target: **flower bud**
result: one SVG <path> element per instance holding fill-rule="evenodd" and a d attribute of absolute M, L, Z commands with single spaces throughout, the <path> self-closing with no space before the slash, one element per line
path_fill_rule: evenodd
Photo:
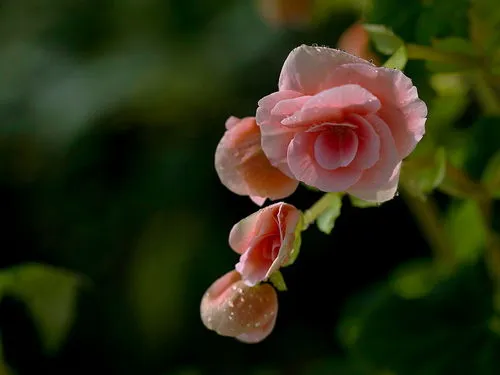
<path fill-rule="evenodd" d="M 205 293 L 201 302 L 200 312 L 202 321 L 207 328 L 223 336 L 233 337 L 244 343 L 258 343 L 267 337 L 273 329 L 275 324 L 278 308 L 277 292 L 270 284 L 262 284 L 252 287 L 248 286 L 242 281 L 239 273 L 233 270 L 227 273 L 212 284 Z"/>

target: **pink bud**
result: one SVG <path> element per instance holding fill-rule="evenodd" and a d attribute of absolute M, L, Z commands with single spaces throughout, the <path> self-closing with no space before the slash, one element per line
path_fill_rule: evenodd
<path fill-rule="evenodd" d="M 291 256 L 298 251 L 301 222 L 301 212 L 294 206 L 283 202 L 279 202 L 263 208 L 243 219 L 233 226 L 229 238 L 229 244 L 234 251 L 241 255 L 239 261 L 234 268 L 240 273 L 245 283 L 251 287 L 267 279 L 276 271 L 289 262 Z"/>
<path fill-rule="evenodd" d="M 340 37 L 337 44 L 338 48 L 352 54 L 364 59 L 372 61 L 376 65 L 380 65 L 380 61 L 377 55 L 373 53 L 370 47 L 370 40 L 368 32 L 363 27 L 362 23 L 358 22 L 352 25 L 346 29 Z"/>
<path fill-rule="evenodd" d="M 227 273 L 212 284 L 205 293 L 202 299 L 200 308 L 201 318 L 206 327 L 223 336 L 233 337 L 244 343 L 257 343 L 265 339 L 271 332 L 275 325 L 278 308 L 277 292 L 270 284 L 262 284 L 252 287 L 248 286 L 242 281 L 239 273 L 233 270 Z"/>

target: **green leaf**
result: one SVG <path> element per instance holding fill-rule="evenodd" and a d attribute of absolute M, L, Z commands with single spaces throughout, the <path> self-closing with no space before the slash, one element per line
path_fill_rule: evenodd
<path fill-rule="evenodd" d="M 299 255 L 302 242 L 302 232 L 304 228 L 304 216 L 301 212 L 298 223 L 295 229 L 294 235 L 295 237 L 292 250 L 290 253 L 288 261 L 281 267 L 284 267 L 289 266 L 293 264 Z"/>
<path fill-rule="evenodd" d="M 471 263 L 477 260 L 482 254 L 486 241 L 486 228 L 484 228 L 483 221 L 481 217 L 481 213 L 476 203 L 472 200 L 464 200 L 462 201 L 454 202 L 447 211 L 445 221 L 445 228 L 449 238 L 457 260 L 462 263 Z"/>
<path fill-rule="evenodd" d="M 403 264 L 392 273 L 389 283 L 396 294 L 405 299 L 412 299 L 424 297 L 430 293 L 437 283 L 444 277 L 431 260 L 418 260 Z"/>
<path fill-rule="evenodd" d="M 461 74 L 455 72 L 449 73 L 437 73 L 432 75 L 430 81 L 431 87 L 435 90 L 438 95 L 443 96 L 462 96 L 466 95 L 468 91 L 470 86 L 465 77 Z"/>
<path fill-rule="evenodd" d="M 490 330 L 487 324 L 493 316 L 490 282 L 485 270 L 479 266 L 463 268 L 451 278 L 440 282 L 424 298 L 408 299 L 402 298 L 387 287 L 381 287 L 378 292 L 367 294 L 368 300 L 363 304 L 358 303 L 357 309 L 362 311 L 358 316 L 358 321 L 352 320 L 350 315 L 343 317 L 342 324 L 350 320 L 352 325 L 356 321 L 357 333 L 356 338 L 351 344 L 349 352 L 354 360 L 364 363 L 374 371 L 390 371 L 397 374 L 414 375 L 439 375 L 444 374 L 465 375 L 500 374 L 500 362 L 494 352 L 500 349 L 500 337 Z"/>
<path fill-rule="evenodd" d="M 383 65 L 383 66 L 387 68 L 402 70 L 404 69 L 408 60 L 407 51 L 405 45 L 401 45 L 388 60 L 387 59 Z"/>
<path fill-rule="evenodd" d="M 400 49 L 404 44 L 403 40 L 394 34 L 392 30 L 383 25 L 371 24 L 364 24 L 363 26 L 370 36 L 377 51 L 385 55 L 392 55 Z"/>
<path fill-rule="evenodd" d="M 439 186 L 445 177 L 446 169 L 446 158 L 444 148 L 439 148 L 427 154 L 411 158 L 403 163 L 403 166 L 401 172 L 401 179 L 409 193 L 417 197 L 424 199 L 426 195 Z"/>
<path fill-rule="evenodd" d="M 327 234 L 330 234 L 334 227 L 336 219 L 340 216 L 342 204 L 342 199 L 340 194 L 331 194 L 330 205 L 316 220 L 317 227 L 323 232 Z"/>
<path fill-rule="evenodd" d="M 496 199 L 500 199 L 500 151 L 499 151 L 491 157 L 483 173 L 482 179 L 482 183 L 489 193 L 491 197 Z"/>
<path fill-rule="evenodd" d="M 284 279 L 282 273 L 278 270 L 271 274 L 269 278 L 269 281 L 274 285 L 277 290 L 283 292 L 283 291 L 287 291 L 287 287 Z"/>
<path fill-rule="evenodd" d="M 0 272 L 0 284 L 3 288 L 3 293 L 11 295 L 20 299 L 26 303 L 39 330 L 44 347 L 48 354 L 52 355 L 57 351 L 64 340 L 73 322 L 77 292 L 78 287 L 82 284 L 82 279 L 74 273 L 46 265 L 33 263 L 13 267 Z"/>
<path fill-rule="evenodd" d="M 349 195 L 350 203 L 351 201 L 352 206 L 359 208 L 364 208 L 379 207 L 381 203 L 377 202 L 371 202 L 363 200 L 360 199 L 351 195 Z"/>
<path fill-rule="evenodd" d="M 476 50 L 473 44 L 468 40 L 456 37 L 448 37 L 446 38 L 433 40 L 432 43 L 433 48 L 439 51 L 457 55 L 453 62 L 448 62 L 426 61 L 426 67 L 432 72 L 459 72 L 465 70 L 469 70 L 474 67 L 478 67 L 480 63 L 478 59 L 479 55 Z"/>

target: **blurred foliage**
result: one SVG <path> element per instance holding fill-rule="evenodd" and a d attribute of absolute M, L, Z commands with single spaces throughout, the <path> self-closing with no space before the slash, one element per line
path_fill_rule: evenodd
<path fill-rule="evenodd" d="M 4 0 L 0 7 L 0 190 L 3 201 L 3 248 L 0 260 L 0 375 L 44 373 L 77 375 L 92 372 L 131 374 L 367 375 L 498 374 L 500 370 L 500 316 L 483 256 L 494 239 L 483 217 L 482 185 L 495 200 L 499 195 L 500 94 L 500 4 L 495 0 L 366 0 L 167 1 L 153 0 L 24 1 Z M 401 196 L 379 207 L 354 199 L 336 199 L 319 222 L 304 234 L 300 260 L 282 271 L 288 290 L 280 294 L 280 313 L 274 333 L 260 345 L 247 345 L 215 335 L 204 328 L 199 319 L 199 300 L 207 287 L 235 264 L 226 240 L 231 226 L 256 208 L 247 198 L 234 196 L 218 182 L 212 159 L 227 117 L 252 115 L 258 99 L 275 90 L 282 62 L 291 49 L 302 43 L 335 46 L 344 29 L 360 19 L 382 28 L 405 46 L 405 73 L 410 76 L 429 108 L 426 139 L 403 165 L 403 189 L 411 193 L 406 205 Z M 321 197 L 320 193 L 302 187 L 288 201 L 305 210 Z M 492 202 L 490 215 L 493 229 L 500 229 L 499 201 Z M 433 221 L 419 222 L 415 209 L 436 214 Z M 385 58 L 401 50 L 399 44 L 385 53 Z M 481 69 L 471 68 L 480 59 Z"/>

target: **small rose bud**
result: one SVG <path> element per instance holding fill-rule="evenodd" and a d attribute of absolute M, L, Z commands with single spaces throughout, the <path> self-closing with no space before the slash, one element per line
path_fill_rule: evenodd
<path fill-rule="evenodd" d="M 300 245 L 299 237 L 301 228 L 297 229 L 301 224 L 301 211 L 289 204 L 280 202 L 261 209 L 234 225 L 229 235 L 229 244 L 234 251 L 241 255 L 240 259 L 235 268 L 242 276 L 245 283 L 251 286 L 267 279 L 273 273 L 289 263 L 297 252 Z"/>
<path fill-rule="evenodd" d="M 258 10 L 264 21 L 273 26 L 278 27 L 287 27 L 300 28 L 308 26 L 311 22 L 313 9 L 313 0 L 256 0 Z"/>
<path fill-rule="evenodd" d="M 205 293 L 201 302 L 200 312 L 202 321 L 207 328 L 223 336 L 233 337 L 244 343 L 257 343 L 265 339 L 271 332 L 275 325 L 278 308 L 277 293 L 271 285 L 266 284 L 250 287 L 243 282 L 239 273 L 233 270 L 227 273 L 212 284 Z"/>
<path fill-rule="evenodd" d="M 370 45 L 370 38 L 368 32 L 364 28 L 361 22 L 357 22 L 352 25 L 345 30 L 340 37 L 337 44 L 338 48 L 344 51 L 357 56 L 364 59 L 372 62 L 376 65 L 380 65 L 380 61 L 377 55 L 371 50 Z"/>

